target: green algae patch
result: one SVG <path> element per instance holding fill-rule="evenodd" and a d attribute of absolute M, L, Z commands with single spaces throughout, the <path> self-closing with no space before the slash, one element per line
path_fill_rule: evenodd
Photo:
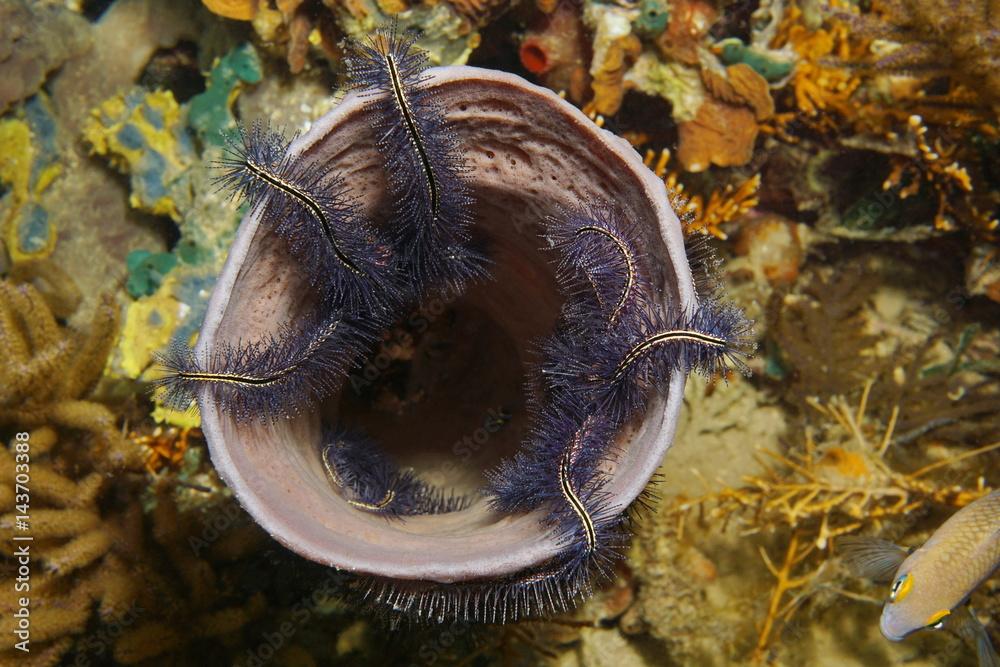
<path fill-rule="evenodd" d="M 222 58 L 217 60 L 209 74 L 205 91 L 193 97 L 188 104 L 189 124 L 201 140 L 207 144 L 223 145 L 228 137 L 233 137 L 238 125 L 232 112 L 232 106 L 244 85 L 260 83 L 263 75 L 261 62 L 253 45 L 245 44 L 234 49 Z"/>
<path fill-rule="evenodd" d="M 780 81 L 791 74 L 795 66 L 795 61 L 787 57 L 783 57 L 776 52 L 768 52 L 746 45 L 738 38 L 723 39 L 715 45 L 715 49 L 718 53 L 722 62 L 727 65 L 742 63 L 748 65 L 769 82 L 772 83 Z"/>
<path fill-rule="evenodd" d="M 153 294 L 163 281 L 166 275 L 177 263 L 177 257 L 170 253 L 154 253 L 144 250 L 137 250 L 130 253 L 125 260 L 129 276 L 125 286 L 131 297 L 136 298 Z"/>

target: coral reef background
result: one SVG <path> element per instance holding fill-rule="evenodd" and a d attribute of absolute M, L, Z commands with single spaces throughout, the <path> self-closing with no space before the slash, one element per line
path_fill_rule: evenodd
<path fill-rule="evenodd" d="M 0 527 L 5 551 L 0 570 L 0 664 L 477 665 L 974 664 L 974 652 L 955 634 L 924 632 L 892 645 L 877 631 L 882 588 L 852 579 L 837 558 L 836 537 L 865 533 L 916 546 L 956 510 L 1000 485 L 1000 12 L 991 0 L 830 0 L 427 0 L 0 0 L 0 440 Z M 760 347 L 751 376 L 688 382 L 683 425 L 663 465 L 653 505 L 613 583 L 573 614 L 498 627 L 457 624 L 391 630 L 342 599 L 343 576 L 292 555 L 252 524 L 213 471 L 195 414 L 170 411 L 146 394 L 155 353 L 175 337 L 192 342 L 241 214 L 212 184 L 209 166 L 242 119 L 300 131 L 334 105 L 343 76 L 342 38 L 360 36 L 389 21 L 420 29 L 419 44 L 436 64 L 469 64 L 511 71 L 563 93 L 603 127 L 629 140 L 668 189 L 693 243 L 719 256 L 704 280 L 722 282 L 755 320 Z M 16 434 L 28 432 L 31 445 L 32 653 L 12 649 L 18 603 Z M 994 576 L 972 598 L 995 645 L 1000 645 L 1000 581 Z M 386 354 L 406 362 L 408 351 L 387 341 Z"/>

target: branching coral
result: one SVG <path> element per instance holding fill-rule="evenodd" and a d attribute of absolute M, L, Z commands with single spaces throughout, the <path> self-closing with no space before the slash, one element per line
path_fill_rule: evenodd
<path fill-rule="evenodd" d="M 246 556 L 259 546 L 261 534 L 255 528 L 248 534 L 238 525 L 239 511 L 224 508 L 232 500 L 218 499 L 210 511 L 226 517 L 223 527 L 208 535 L 205 502 L 181 512 L 177 500 L 183 492 L 170 477 L 162 477 L 155 487 L 155 509 L 146 517 L 138 498 L 146 486 L 145 478 L 123 470 L 109 476 L 96 471 L 109 467 L 107 463 L 79 458 L 75 441 L 60 438 L 56 430 L 45 425 L 30 432 L 31 470 L 31 503 L 25 528 L 19 512 L 0 515 L 0 529 L 7 533 L 31 534 L 31 655 L 51 655 L 52 663 L 68 654 L 95 659 L 113 654 L 119 663 L 132 664 L 166 653 L 180 651 L 193 640 L 230 634 L 263 613 L 266 599 L 260 594 L 238 601 L 222 595 L 215 564 Z M 5 496 L 13 494 L 7 480 L 14 480 L 14 457 L 10 450 L 0 447 L 0 470 Z M 13 591 L 13 558 L 1 566 L 4 585 Z M 4 608 L 3 632 L 13 630 L 12 599 Z M 19 542 L 8 542 L 3 554 L 9 559 Z M 67 467 L 81 470 L 76 477 L 61 471 Z M 177 621 L 194 618 L 192 625 L 177 626 Z M 1 660 L 13 659 L 10 651 L 0 655 Z M 93 631 L 96 626 L 113 632 Z M 216 533 L 227 532 L 223 540 Z M 203 495 L 206 490 L 189 492 Z"/>
<path fill-rule="evenodd" d="M 763 123 L 762 130 L 788 144 L 836 142 L 841 149 L 873 149 L 891 157 L 881 190 L 900 200 L 919 196 L 933 211 L 933 225 L 940 233 L 963 227 L 971 230 L 980 238 L 995 240 L 1000 206 L 991 167 L 991 147 L 996 141 L 994 77 L 969 75 L 989 61 L 996 65 L 997 27 L 989 23 L 985 3 L 943 3 L 936 0 L 890 0 L 876 4 L 872 13 L 861 13 L 857 8 L 832 10 L 819 27 L 809 27 L 801 10 L 792 7 L 782 23 L 774 45 L 791 47 L 800 57 L 773 121 Z"/>
<path fill-rule="evenodd" d="M 31 536 L 30 551 L 34 570 L 30 581 L 32 658 L 53 664 L 69 651 L 111 653 L 114 638 L 80 640 L 96 612 L 101 624 L 113 624 L 120 629 L 145 621 L 117 641 L 127 643 L 132 634 L 161 616 L 173 618 L 193 611 L 218 614 L 214 584 L 208 591 L 210 571 L 187 546 L 187 536 L 199 528 L 188 517 L 186 533 L 176 528 L 174 496 L 160 490 L 152 533 L 193 596 L 205 603 L 200 606 L 177 596 L 181 588 L 160 572 L 159 556 L 145 546 L 144 521 L 139 497 L 146 480 L 133 471 L 141 470 L 147 455 L 138 441 L 124 437 L 117 428 L 118 417 L 102 404 L 85 399 L 101 375 L 117 331 L 117 305 L 108 297 L 100 303 L 86 334 L 59 324 L 38 289 L 6 280 L 0 282 L 0 336 L 10 358 L 0 369 L 3 390 L 0 422 L 27 433 L 30 461 L 30 504 L 0 517 L 0 530 Z M 14 501 L 15 459 L 12 451 L 3 447 L 0 451 L 0 495 Z M 23 542 L 7 541 L 6 561 L 0 568 L 8 590 L 14 590 L 15 548 Z M 219 624 L 212 615 L 202 618 L 201 634 L 228 632 L 233 624 Z M 140 657 L 148 657 L 170 646 L 143 639 Z M 10 634 L 14 628 L 13 607 L 4 607 L 3 631 Z M 128 662 L 137 651 L 114 647 L 118 661 Z M 148 465 L 159 465 L 162 452 L 157 452 Z M 84 434 L 66 438 L 66 432 Z M 14 659 L 9 651 L 1 659 Z"/>
<path fill-rule="evenodd" d="M 1000 450 L 1000 442 L 969 450 L 953 448 L 936 460 L 903 468 L 910 455 L 898 451 L 893 441 L 899 412 L 894 410 L 886 424 L 867 414 L 872 382 L 866 384 L 855 408 L 842 395 L 823 402 L 811 398 L 809 405 L 822 422 L 818 428 L 806 427 L 801 444 L 792 445 L 785 453 L 761 449 L 761 473 L 744 477 L 745 484 L 737 488 L 724 488 L 697 498 L 677 498 L 669 512 L 676 518 L 676 533 L 682 537 L 695 509 L 698 522 L 718 527 L 736 526 L 741 535 L 779 535 L 784 545 L 784 555 L 778 565 L 761 546 L 761 558 L 775 579 L 752 656 L 755 662 L 767 661 L 781 630 L 820 584 L 830 585 L 826 572 L 830 547 L 837 536 L 861 532 L 891 533 L 909 529 L 926 510 L 939 507 L 960 508 L 991 491 L 975 467 L 967 465 L 970 460 Z"/>
<path fill-rule="evenodd" d="M 802 11 L 797 7 L 791 7 L 783 20 L 776 42 L 777 47 L 789 45 L 800 57 L 791 77 L 790 88 L 795 110 L 777 114 L 773 125 L 764 126 L 765 132 L 778 133 L 781 138 L 798 141 L 785 130 L 792 122 L 831 131 L 836 128 L 835 118 L 850 119 L 857 113 L 852 97 L 862 80 L 851 70 L 825 61 L 834 54 L 841 60 L 851 59 L 862 46 L 850 40 L 846 25 L 835 22 L 828 27 L 813 30 L 804 25 Z"/>
<path fill-rule="evenodd" d="M 130 432 L 129 437 L 132 441 L 146 449 L 145 466 L 148 471 L 155 474 L 166 468 L 175 469 L 182 464 L 192 437 L 201 438 L 200 430 L 188 427 L 181 428 L 173 426 L 168 427 L 156 426 L 149 433 Z"/>
<path fill-rule="evenodd" d="M 1000 109 L 1000 75 L 998 71 L 998 50 L 1000 46 L 1000 18 L 997 14 L 995 3 L 990 0 L 951 2 L 944 0 L 877 0 L 869 14 L 840 13 L 839 17 L 847 23 L 853 34 L 863 38 L 882 40 L 894 44 L 868 62 L 869 67 L 885 71 L 945 73 L 956 77 L 996 112 Z"/>
<path fill-rule="evenodd" d="M 778 528 L 797 529 L 809 527 L 811 540 L 819 548 L 826 549 L 830 539 L 890 517 L 902 516 L 930 501 L 960 507 L 984 494 L 985 490 L 967 491 L 937 485 L 921 479 L 928 473 L 949 463 L 1000 448 L 999 443 L 958 455 L 943 462 L 905 474 L 893 470 L 885 461 L 885 453 L 892 442 L 894 422 L 889 423 L 876 441 L 870 440 L 872 424 L 865 419 L 865 409 L 871 384 L 867 384 L 858 409 L 852 410 L 842 396 L 835 397 L 824 403 L 814 399 L 809 402 L 816 412 L 830 421 L 826 430 L 833 430 L 838 437 L 834 440 L 822 439 L 818 445 L 815 430 L 807 428 L 801 453 L 785 454 L 762 449 L 762 474 L 745 476 L 746 485 L 739 488 L 728 488 L 701 498 L 680 502 L 678 532 L 682 534 L 686 511 L 707 501 L 713 506 L 707 516 L 711 519 L 735 519 L 745 534 L 773 531 Z"/>
<path fill-rule="evenodd" d="M 93 434 L 98 449 L 110 453 L 107 457 L 96 457 L 116 467 L 136 468 L 142 465 L 137 448 L 118 432 L 115 415 L 103 404 L 85 399 L 100 377 L 117 334 L 118 310 L 113 299 L 106 297 L 97 307 L 88 331 L 84 333 L 59 324 L 39 291 L 29 284 L 16 285 L 7 279 L 0 282 L 0 341 L 9 354 L 8 361 L 0 370 L 0 424 L 16 424 L 29 427 L 48 425 L 80 429 Z"/>
<path fill-rule="evenodd" d="M 883 190 L 898 190 L 898 195 L 902 199 L 918 194 L 923 183 L 927 183 L 937 201 L 937 209 L 934 219 L 934 227 L 941 231 L 952 231 L 958 227 L 957 220 L 964 220 L 966 226 L 986 236 L 994 236 L 1000 223 L 995 213 L 981 210 L 969 196 L 974 190 L 972 179 L 966 167 L 960 164 L 956 158 L 959 149 L 953 145 L 948 145 L 939 139 L 931 141 L 927 137 L 928 129 L 919 115 L 911 115 L 908 120 L 908 127 L 913 136 L 917 156 L 911 157 L 895 156 L 891 172 L 883 184 Z M 986 196 L 996 204 L 995 197 Z"/>
<path fill-rule="evenodd" d="M 671 203 L 678 214 L 687 223 L 687 232 L 709 234 L 723 240 L 728 237 L 721 227 L 726 224 L 735 221 L 758 204 L 757 194 L 761 181 L 761 174 L 755 174 L 738 185 L 728 184 L 721 190 L 713 190 L 706 201 L 701 195 L 688 196 L 684 185 L 680 180 L 679 173 L 668 169 L 671 155 L 669 149 L 662 149 L 659 154 L 651 150 L 646 151 L 644 162 L 658 177 L 662 178 L 671 196 Z"/>
<path fill-rule="evenodd" d="M 759 553 L 768 570 L 776 581 L 770 595 L 765 619 L 760 631 L 751 659 L 754 664 L 763 663 L 767 658 L 767 653 L 773 638 L 773 633 L 778 625 L 789 621 L 797 608 L 800 599 L 794 596 L 789 601 L 784 600 L 786 596 L 796 590 L 805 588 L 819 576 L 820 570 L 814 570 L 798 576 L 792 573 L 814 552 L 815 544 L 800 545 L 798 535 L 793 533 L 786 548 L 784 557 L 779 565 L 775 565 L 765 549 L 759 546 Z"/>
<path fill-rule="evenodd" d="M 940 0 L 890 0 L 875 3 L 876 10 L 866 14 L 855 8 L 833 9 L 820 26 L 811 25 L 801 8 L 791 6 L 782 21 L 774 41 L 776 47 L 791 47 L 799 58 L 790 82 L 792 112 L 779 113 L 777 124 L 783 127 L 791 123 L 833 132 L 845 121 L 866 130 L 885 128 L 887 119 L 905 120 L 909 113 L 923 113 L 935 124 L 949 122 L 968 124 L 986 119 L 975 107 L 977 98 L 969 89 L 959 84 L 942 93 L 939 84 L 931 86 L 942 73 L 968 82 L 969 72 L 947 55 L 930 53 L 942 48 L 980 52 L 978 58 L 987 57 L 995 28 L 985 27 L 979 32 L 955 21 L 955 12 L 940 6 Z M 948 39 L 949 31 L 961 30 L 963 42 L 978 41 L 977 48 L 967 49 Z M 963 5 L 958 14 L 984 13 L 982 3 L 957 3 Z M 906 28 L 918 24 L 936 35 L 932 40 L 919 37 Z M 978 80 L 973 89 L 981 90 Z M 930 18 L 925 12 L 939 14 Z"/>
<path fill-rule="evenodd" d="M 115 620 L 126 611 L 127 605 L 122 606 L 121 569 L 108 560 L 101 569 L 88 569 L 93 563 L 102 561 L 118 534 L 112 525 L 103 523 L 96 502 L 104 484 L 103 474 L 94 473 L 75 479 L 62 474 L 46 456 L 57 446 L 57 432 L 48 426 L 31 431 L 29 439 L 32 454 L 31 475 L 32 506 L 28 528 L 33 539 L 30 549 L 33 558 L 43 560 L 45 571 L 31 578 L 32 622 L 32 641 L 40 652 L 61 654 L 69 648 L 68 636 L 83 632 L 93 602 L 99 602 L 101 615 Z M 4 447 L 0 452 L 0 468 L 6 489 L 12 497 L 15 466 L 13 454 Z M 7 598 L 4 614 L 4 631 L 10 634 L 14 627 L 13 598 Z M 14 533 L 17 514 L 5 514 L 0 519 L 0 529 L 9 535 Z M 5 566 L 3 578 L 8 590 L 14 590 L 13 569 Z M 4 556 L 11 557 L 20 543 L 6 540 Z M 94 576 L 83 576 L 78 572 L 85 569 Z M 26 527 L 18 522 L 17 529 L 22 532 Z"/>

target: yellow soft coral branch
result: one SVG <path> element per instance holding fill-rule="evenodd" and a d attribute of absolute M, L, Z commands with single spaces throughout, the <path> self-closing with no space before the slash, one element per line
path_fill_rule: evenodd
<path fill-rule="evenodd" d="M 735 221 L 759 203 L 757 195 L 761 182 L 760 173 L 755 175 L 736 186 L 732 184 L 727 185 L 721 190 L 712 191 L 706 203 L 702 195 L 687 196 L 678 173 L 667 169 L 672 153 L 667 149 L 663 149 L 658 153 L 649 149 L 644 156 L 644 164 L 663 180 L 668 191 L 675 211 L 684 223 L 687 232 L 710 234 L 720 239 L 728 239 L 727 235 L 721 228 L 724 224 Z"/>
<path fill-rule="evenodd" d="M 866 415 L 872 382 L 867 383 L 857 406 L 852 406 L 841 396 L 824 402 L 809 398 L 806 403 L 827 421 L 820 442 L 814 429 L 807 429 L 802 442 L 785 453 L 762 449 L 758 458 L 762 472 L 744 477 L 742 487 L 727 487 L 693 499 L 678 497 L 669 511 L 676 520 L 676 530 L 680 540 L 689 514 L 694 510 L 712 525 L 724 529 L 736 522 L 741 535 L 784 533 L 788 535 L 784 561 L 776 565 L 762 548 L 760 552 L 766 567 L 776 579 L 752 657 L 754 662 L 767 662 L 780 625 L 788 622 L 804 600 L 815 590 L 811 583 L 817 581 L 828 559 L 813 558 L 811 569 L 805 562 L 818 553 L 828 551 L 835 537 L 868 529 L 879 529 L 886 520 L 903 519 L 915 511 L 933 504 L 959 508 L 990 492 L 981 478 L 972 487 L 940 482 L 929 474 L 942 468 L 954 469 L 959 463 L 1000 449 L 1000 442 L 958 453 L 907 473 L 895 469 L 886 458 L 891 449 L 899 410 L 894 408 L 884 426 Z"/>
<path fill-rule="evenodd" d="M 914 114 L 907 119 L 908 128 L 912 135 L 917 153 L 916 159 L 896 157 L 891 171 L 881 187 L 886 190 L 898 188 L 900 199 L 917 194 L 923 181 L 930 185 L 938 201 L 938 205 L 934 220 L 935 228 L 941 231 L 953 231 L 956 227 L 955 220 L 964 219 L 974 228 L 989 233 L 995 232 L 1000 222 L 989 214 L 981 211 L 961 195 L 973 192 L 974 186 L 968 170 L 956 160 L 957 147 L 947 145 L 939 138 L 934 140 L 933 145 L 927 140 L 928 129 L 921 116 Z"/>

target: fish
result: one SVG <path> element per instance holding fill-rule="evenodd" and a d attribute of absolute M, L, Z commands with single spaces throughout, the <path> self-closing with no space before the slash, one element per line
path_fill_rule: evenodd
<path fill-rule="evenodd" d="M 946 627 L 976 646 L 981 666 L 1000 667 L 1000 658 L 990 642 L 990 637 L 967 602 L 973 591 L 1000 568 L 1000 489 L 990 493 L 962 508 L 943 523 L 921 547 L 909 550 L 886 540 L 871 537 L 847 536 L 837 539 L 837 545 L 843 561 L 855 575 L 880 583 L 892 583 L 880 620 L 880 630 L 887 639 L 898 642 L 920 629 L 939 629 Z"/>

